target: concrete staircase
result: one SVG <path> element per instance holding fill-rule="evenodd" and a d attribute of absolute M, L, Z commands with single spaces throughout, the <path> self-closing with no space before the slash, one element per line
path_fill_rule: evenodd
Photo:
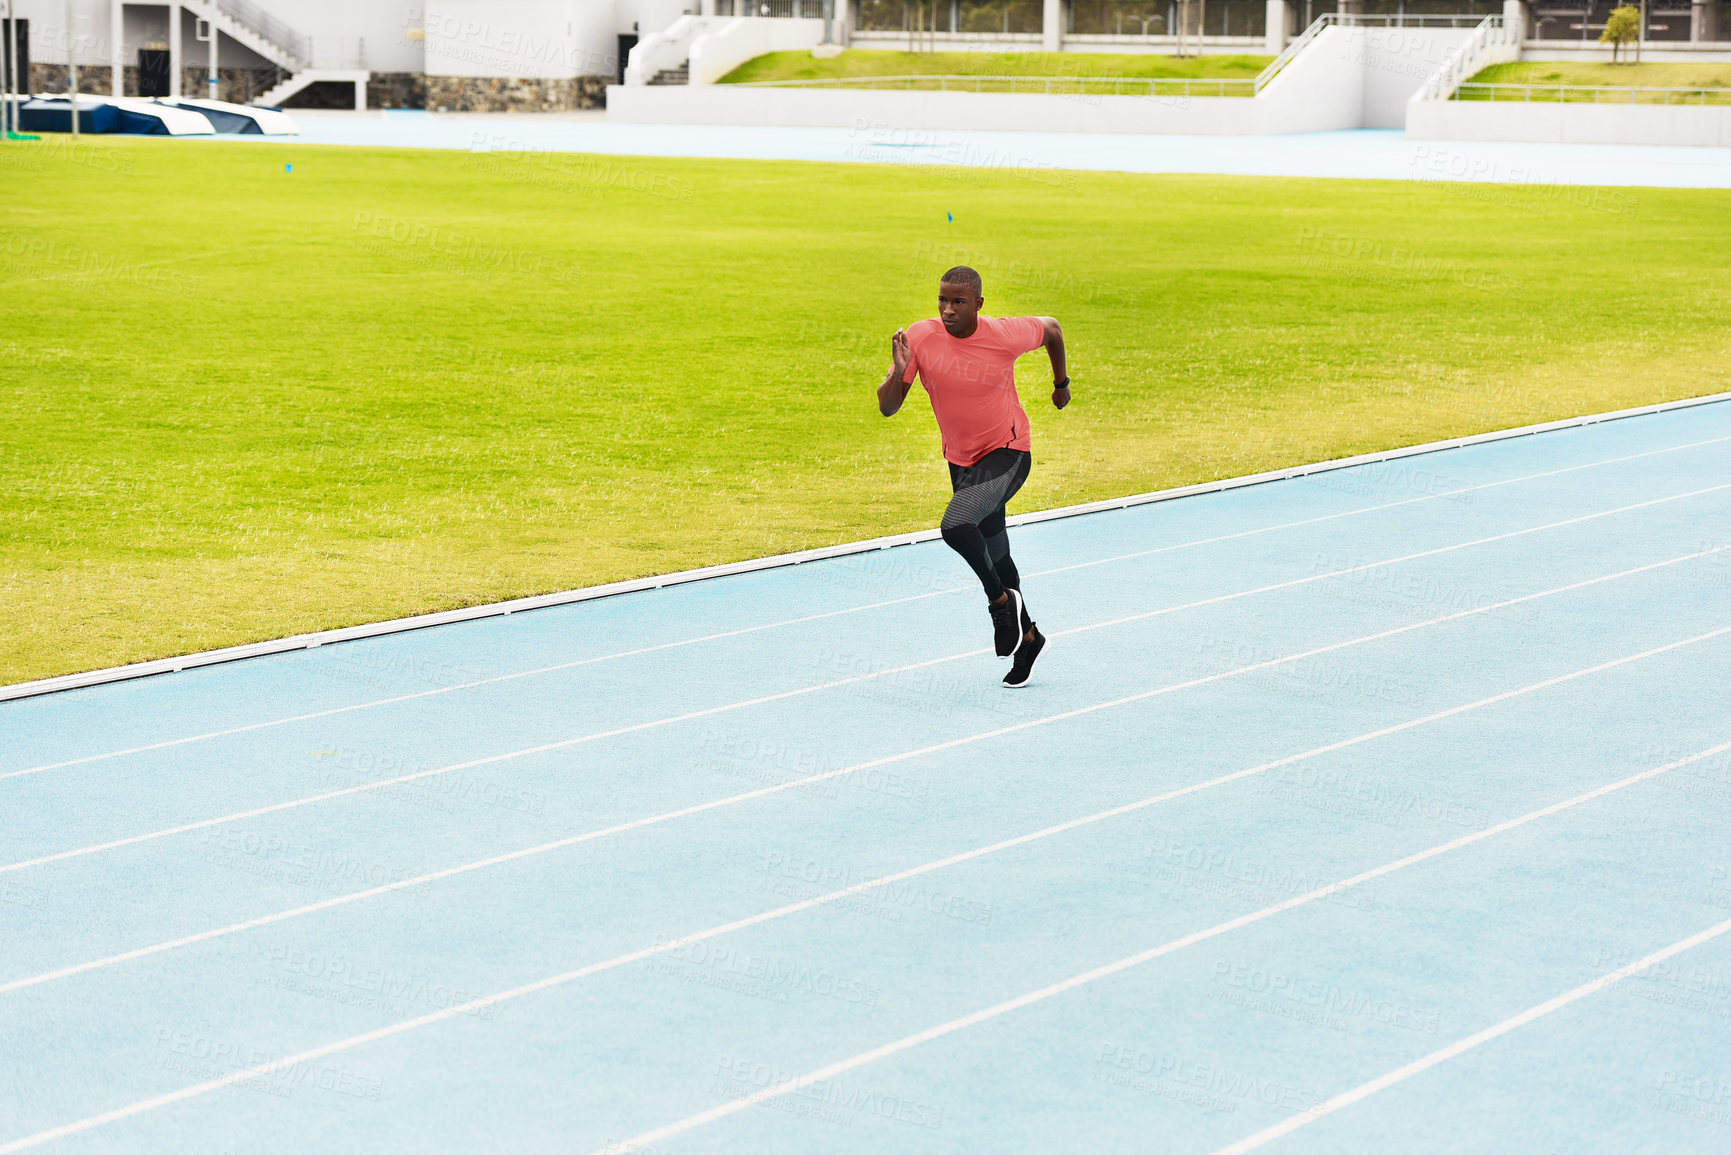
<path fill-rule="evenodd" d="M 216 26 L 225 34 L 287 71 L 297 72 L 310 67 L 309 39 L 247 0 L 218 0 L 215 13 Z M 202 19 L 211 13 L 207 7 L 194 11 Z"/>
<path fill-rule="evenodd" d="M 370 76 L 364 61 L 364 42 L 357 38 L 315 38 L 304 35 L 249 0 L 216 0 L 214 23 L 220 31 L 289 73 L 286 79 L 254 98 L 254 105 L 275 106 L 316 82 L 331 81 L 355 84 L 355 108 L 366 108 L 366 83 Z M 198 15 L 209 16 L 208 7 Z"/>
<path fill-rule="evenodd" d="M 654 86 L 684 86 L 689 84 L 689 59 L 676 67 L 658 71 L 647 83 Z"/>

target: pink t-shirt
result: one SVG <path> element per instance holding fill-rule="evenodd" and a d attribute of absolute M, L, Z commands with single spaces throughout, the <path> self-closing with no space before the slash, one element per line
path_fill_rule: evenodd
<path fill-rule="evenodd" d="M 957 465 L 969 467 L 997 448 L 1031 449 L 1030 425 L 1016 392 L 1014 370 L 1016 358 L 1044 345 L 1044 323 L 1037 317 L 996 318 L 980 315 L 975 333 L 965 339 L 951 336 L 938 319 L 921 320 L 907 329 L 911 358 L 902 380 L 911 384 L 916 375 L 928 393 L 941 434 L 945 459 Z"/>

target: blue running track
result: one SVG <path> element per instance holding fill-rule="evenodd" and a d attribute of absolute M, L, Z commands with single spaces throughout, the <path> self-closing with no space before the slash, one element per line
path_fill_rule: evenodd
<path fill-rule="evenodd" d="M 1718 1152 L 1731 1146 L 1731 403 L 1721 402 L 1012 529 L 1031 608 L 1052 641 L 1027 691 L 1005 691 L 976 583 L 940 541 L 0 704 L 0 1151 L 1029 1152 Z"/>

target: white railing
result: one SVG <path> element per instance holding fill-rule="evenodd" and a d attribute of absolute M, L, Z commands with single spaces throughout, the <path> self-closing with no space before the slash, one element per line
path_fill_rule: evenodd
<path fill-rule="evenodd" d="M 740 0 L 737 4 L 737 15 L 742 17 L 823 19 L 823 0 Z"/>
<path fill-rule="evenodd" d="M 311 62 L 304 49 L 307 37 L 249 0 L 217 0 L 217 9 L 275 47 L 299 67 L 307 67 Z"/>
<path fill-rule="evenodd" d="M 249 35 L 277 54 L 277 64 L 292 74 L 307 70 L 357 71 L 366 69 L 364 42 L 361 38 L 314 36 L 304 35 L 250 0 L 216 0 L 217 11 L 243 33 Z"/>
<path fill-rule="evenodd" d="M 1484 18 L 1465 41 L 1451 53 L 1409 99 L 1413 101 L 1447 100 L 1463 82 L 1489 64 L 1514 60 L 1519 56 L 1520 29 L 1506 23 L 1501 15 L 1492 15 Z"/>
<path fill-rule="evenodd" d="M 1016 93 L 1059 95 L 1198 96 L 1253 97 L 1255 81 L 1248 79 L 1191 79 L 1111 77 L 1059 77 L 927 74 L 899 76 L 824 78 L 820 79 L 743 82 L 737 87 L 772 87 L 878 89 L 926 91 Z"/>
<path fill-rule="evenodd" d="M 1259 93 L 1327 27 L 1432 28 L 1441 27 L 1452 28 L 1473 27 L 1487 18 L 1474 14 L 1417 15 L 1344 13 L 1334 12 L 1319 16 L 1270 63 L 1255 80 L 1255 91 Z M 1488 18 L 1500 21 L 1501 16 Z"/>
<path fill-rule="evenodd" d="M 1672 105 L 1731 105 L 1731 88 L 1672 88 L 1637 86 L 1589 86 L 1501 83 L 1461 83 L 1455 91 L 1451 99 L 1466 101 L 1513 101 L 1557 103 Z"/>
<path fill-rule="evenodd" d="M 1296 56 L 1306 49 L 1324 27 L 1331 26 L 1339 13 L 1329 13 L 1317 18 L 1276 57 L 1254 80 L 1254 92 L 1259 94 Z"/>

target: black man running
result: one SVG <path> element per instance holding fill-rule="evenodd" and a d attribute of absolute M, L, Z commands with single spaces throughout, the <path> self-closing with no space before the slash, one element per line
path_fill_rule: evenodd
<path fill-rule="evenodd" d="M 941 275 L 938 319 L 920 321 L 892 337 L 893 367 L 878 391 L 879 411 L 886 417 L 899 411 L 917 375 L 930 398 L 951 475 L 953 495 L 941 523 L 943 539 L 971 566 L 985 590 L 998 656 L 1013 656 L 1012 668 L 1002 681 L 1011 688 L 1027 686 L 1034 662 L 1047 642 L 1026 610 L 1019 573 L 1009 553 L 1005 506 L 1025 482 L 1031 467 L 1030 423 L 1016 392 L 1013 363 L 1023 354 L 1044 347 L 1048 352 L 1054 376 L 1053 405 L 1060 410 L 1071 400 L 1063 337 L 1059 322 L 1051 317 L 994 318 L 978 313 L 984 303 L 981 275 L 970 267 L 958 266 Z"/>

